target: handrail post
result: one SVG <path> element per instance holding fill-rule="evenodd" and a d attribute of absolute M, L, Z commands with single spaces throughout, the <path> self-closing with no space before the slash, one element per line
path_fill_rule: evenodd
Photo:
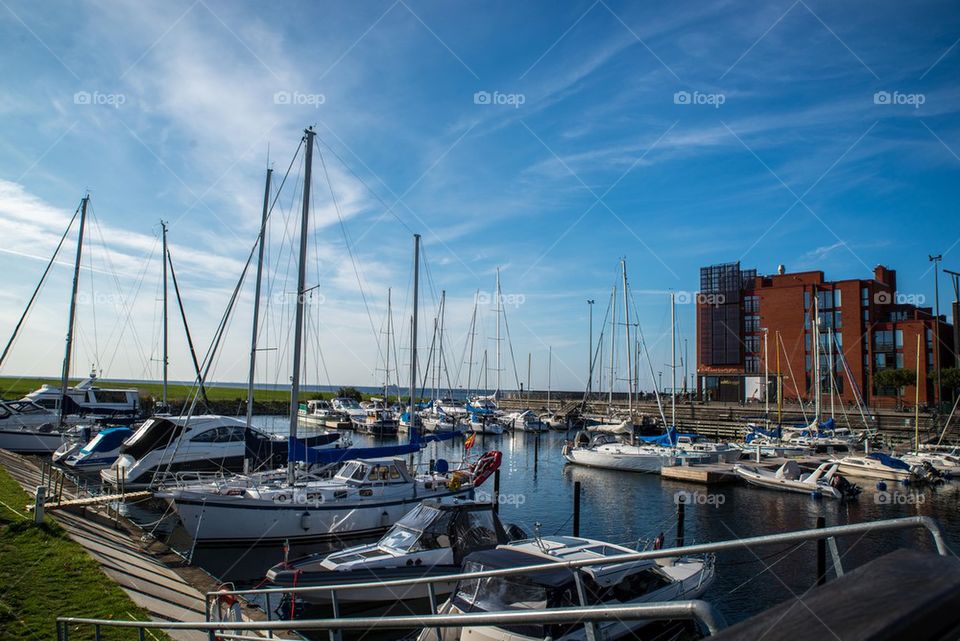
<path fill-rule="evenodd" d="M 430 606 L 432 615 L 438 614 L 438 606 L 437 606 L 435 589 L 433 583 L 427 583 Z M 434 629 L 437 636 L 437 641 L 443 641 L 443 636 L 439 627 Z"/>
<path fill-rule="evenodd" d="M 94 640 L 97 641 L 101 641 L 101 629 L 99 624 L 98 624 L 94 626 Z"/>
<path fill-rule="evenodd" d="M 331 608 L 334 619 L 339 619 L 340 617 L 339 607 L 337 595 L 337 591 L 335 589 L 330 591 L 331 601 Z M 331 628 L 329 634 L 331 641 L 341 641 L 341 631 L 338 629 Z"/>
<path fill-rule="evenodd" d="M 265 593 L 265 605 L 267 618 L 268 622 L 272 620 L 272 608 L 271 604 L 270 593 Z M 273 631 L 269 629 L 268 634 L 268 638 L 273 638 Z"/>

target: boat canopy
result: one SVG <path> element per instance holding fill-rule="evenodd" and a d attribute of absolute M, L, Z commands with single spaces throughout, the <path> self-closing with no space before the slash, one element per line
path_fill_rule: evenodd
<path fill-rule="evenodd" d="M 889 467 L 908 471 L 911 470 L 911 466 L 902 460 L 880 452 L 874 452 L 866 455 L 869 458 L 878 461 Z"/>
<path fill-rule="evenodd" d="M 132 429 L 125 427 L 117 427 L 102 430 L 88 443 L 80 451 L 81 454 L 88 455 L 95 452 L 109 452 L 121 446 L 125 440 L 129 438 L 133 433 Z"/>
<path fill-rule="evenodd" d="M 699 435 L 686 433 L 679 433 L 672 425 L 664 434 L 652 436 L 640 436 L 636 438 L 643 442 L 655 445 L 667 447 L 675 447 L 678 443 L 680 437 L 686 437 L 693 441 L 700 439 Z"/>

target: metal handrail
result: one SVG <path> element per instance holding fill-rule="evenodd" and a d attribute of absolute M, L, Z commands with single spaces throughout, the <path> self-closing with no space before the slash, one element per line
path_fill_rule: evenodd
<path fill-rule="evenodd" d="M 814 540 L 881 530 L 907 529 L 913 527 L 924 527 L 930 532 L 939 555 L 947 557 L 948 551 L 936 521 L 929 516 L 913 516 L 864 523 L 835 526 L 775 534 L 771 534 L 719 542 L 692 545 L 680 548 L 669 548 L 589 559 L 554 562 L 511 568 L 436 576 L 373 582 L 332 585 L 212 591 L 207 593 L 207 598 L 229 595 L 243 596 L 265 594 L 297 594 L 315 592 L 335 592 L 376 588 L 388 588 L 424 584 L 446 583 L 464 580 L 554 570 L 562 568 L 573 569 L 592 566 L 699 554 L 758 546 Z"/>
<path fill-rule="evenodd" d="M 691 619 L 700 622 L 711 634 L 715 634 L 725 627 L 725 619 L 708 603 L 701 600 L 682 601 L 628 605 L 559 608 L 550 610 L 485 612 L 450 614 L 374 617 L 359 617 L 272 621 L 206 622 L 132 621 L 70 617 L 57 617 L 58 641 L 68 641 L 68 625 L 91 625 L 99 627 L 207 631 L 212 632 L 230 630 L 254 631 L 319 630 L 349 630 L 437 628 L 450 628 L 493 625 L 548 624 L 656 619 Z"/>

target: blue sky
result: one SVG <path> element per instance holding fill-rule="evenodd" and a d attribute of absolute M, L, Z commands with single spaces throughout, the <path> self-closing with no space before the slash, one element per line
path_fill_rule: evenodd
<path fill-rule="evenodd" d="M 197 344 L 207 346 L 256 234 L 267 156 L 282 175 L 306 125 L 315 125 L 344 222 L 339 224 L 324 177 L 314 180 L 315 224 L 311 283 L 316 285 L 307 381 L 376 385 L 387 287 L 394 288 L 396 333 L 405 334 L 410 268 L 410 229 L 422 233 L 430 277 L 424 285 L 429 317 L 440 289 L 447 289 L 448 367 L 456 380 L 477 289 L 489 293 L 500 265 L 513 347 L 521 381 L 531 353 L 534 386 L 546 386 L 547 350 L 552 345 L 554 388 L 582 388 L 586 375 L 587 298 L 595 299 L 596 335 L 623 255 L 656 372 L 670 360 L 668 291 L 696 292 L 700 265 L 739 260 L 764 272 L 822 268 L 833 278 L 868 277 L 879 262 L 898 269 L 900 292 L 933 299 L 928 253 L 943 253 L 945 268 L 960 269 L 958 216 L 960 9 L 948 2 L 689 2 L 310 2 L 0 2 L 0 42 L 4 80 L 0 116 L 0 330 L 8 335 L 81 195 L 90 190 L 96 218 L 84 278 L 76 369 L 96 361 L 108 377 L 158 376 L 158 219 L 171 220 L 171 243 Z M 54 374 L 59 371 L 70 270 L 66 263 L 55 270 L 3 374 Z M 213 374 L 219 380 L 244 379 L 252 288 L 246 286 Z M 289 311 L 277 302 L 269 309 L 259 381 L 286 381 Z M 271 295 L 290 290 L 289 245 L 279 218 L 271 236 Z M 173 378 L 190 378 L 190 363 L 175 321 L 170 364 Z M 476 351 L 494 351 L 494 312 L 481 305 Z M 693 306 L 678 305 L 678 326 L 693 352 Z M 515 379 L 506 348 L 504 388 Z M 280 206 L 286 216 L 295 193 L 286 188 Z M 942 303 L 953 295 L 943 280 Z"/>

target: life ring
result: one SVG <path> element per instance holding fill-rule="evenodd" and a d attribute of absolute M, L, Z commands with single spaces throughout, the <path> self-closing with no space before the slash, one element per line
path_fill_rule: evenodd
<path fill-rule="evenodd" d="M 477 460 L 472 469 L 474 487 L 478 487 L 497 470 L 499 469 L 502 461 L 502 452 L 494 450 L 486 452 Z"/>

